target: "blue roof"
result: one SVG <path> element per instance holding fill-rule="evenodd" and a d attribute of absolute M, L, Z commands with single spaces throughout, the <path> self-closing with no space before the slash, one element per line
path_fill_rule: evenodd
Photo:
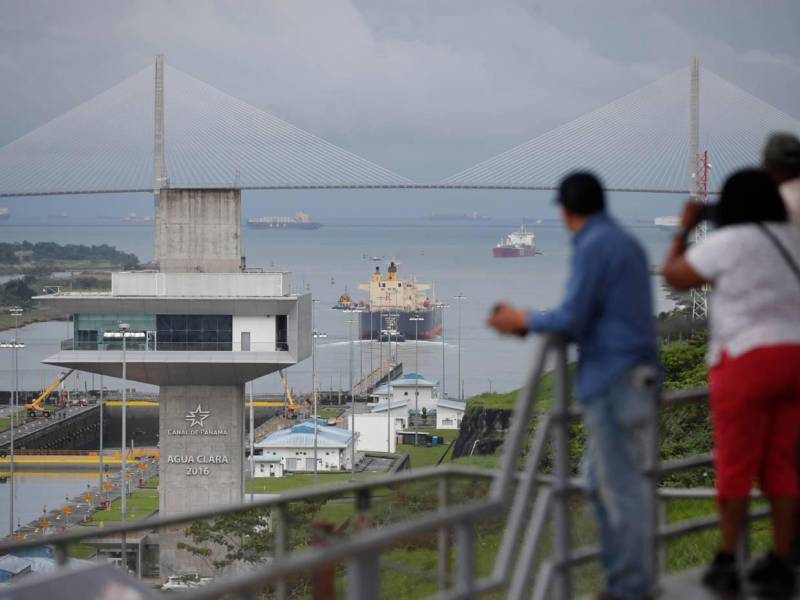
<path fill-rule="evenodd" d="M 314 419 L 308 419 L 289 428 L 276 431 L 268 435 L 254 445 L 257 447 L 263 448 L 270 447 L 314 447 Z M 322 420 L 317 418 L 317 447 L 339 447 L 343 448 L 348 446 L 352 437 L 351 431 L 341 428 L 322 424 Z"/>
<path fill-rule="evenodd" d="M 371 412 L 373 413 L 386 411 L 389 407 L 389 402 L 380 402 L 371 408 Z M 400 408 L 407 406 L 409 401 L 407 400 L 400 400 L 396 401 L 391 401 L 391 409 Z"/>

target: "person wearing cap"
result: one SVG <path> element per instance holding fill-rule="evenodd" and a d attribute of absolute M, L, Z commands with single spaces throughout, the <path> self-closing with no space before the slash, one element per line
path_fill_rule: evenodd
<path fill-rule="evenodd" d="M 790 222 L 800 227 L 800 139 L 790 133 L 778 132 L 772 134 L 768 139 L 763 151 L 763 165 L 764 169 L 778 186 L 786 208 Z"/>
<path fill-rule="evenodd" d="M 711 285 L 708 353 L 710 409 L 714 433 L 715 482 L 720 520 L 720 548 L 702 577 L 702 583 L 720 595 L 737 595 L 742 587 L 741 567 L 735 558 L 746 520 L 752 487 L 755 481 L 771 504 L 773 549 L 749 568 L 746 575 L 749 591 L 758 597 L 789 598 L 796 592 L 796 575 L 789 561 L 796 507 L 800 489 L 795 454 L 800 433 L 800 256 L 800 229 L 788 223 L 786 207 L 772 178 L 762 170 L 744 169 L 726 178 L 717 205 L 688 202 L 681 217 L 681 230 L 674 240 L 662 268 L 667 284 L 681 291 Z M 688 246 L 688 235 L 703 220 L 710 220 L 715 228 L 703 241 Z"/>
<path fill-rule="evenodd" d="M 573 236 L 574 253 L 564 299 L 559 307 L 549 311 L 526 311 L 501 302 L 489 320 L 489 325 L 502 334 L 559 333 L 579 346 L 576 393 L 589 434 L 589 442 L 584 464 L 589 494 L 594 506 L 600 535 L 601 559 L 606 577 L 606 588 L 598 599 L 642 600 L 652 592 L 652 530 L 642 465 L 644 430 L 654 426 L 658 393 L 658 355 L 648 259 L 641 245 L 606 212 L 604 194 L 600 181 L 590 172 L 576 172 L 561 181 L 556 201 L 561 206 L 564 223 Z"/>

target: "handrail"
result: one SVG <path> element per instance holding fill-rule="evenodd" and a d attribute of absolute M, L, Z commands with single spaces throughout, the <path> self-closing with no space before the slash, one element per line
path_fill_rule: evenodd
<path fill-rule="evenodd" d="M 244 594 L 266 583 L 276 583 L 278 600 L 287 598 L 287 578 L 308 573 L 311 569 L 346 562 L 348 570 L 348 599 L 368 600 L 380 589 L 380 553 L 407 539 L 439 531 L 439 592 L 436 599 L 472 599 L 477 595 L 506 588 L 508 598 L 515 599 L 530 595 L 530 580 L 548 519 L 555 515 L 554 556 L 539 566 L 532 597 L 565 600 L 571 597 L 572 568 L 599 557 L 597 546 L 570 548 L 569 494 L 583 490 L 583 481 L 571 476 L 569 460 L 569 427 L 579 413 L 570 406 L 566 341 L 556 336 L 545 336 L 538 348 L 531 375 L 519 396 L 498 469 L 493 470 L 457 465 L 430 467 L 372 479 L 292 491 L 267 500 L 170 517 L 158 517 L 97 530 L 65 533 L 32 540 L 0 542 L 0 554 L 52 543 L 61 564 L 66 562 L 66 545 L 87 539 L 176 526 L 253 509 L 273 510 L 276 555 L 253 571 L 223 579 L 181 595 L 188 600 L 204 600 L 237 593 Z M 287 509 L 292 503 L 348 494 L 368 497 L 374 490 L 429 480 L 437 481 L 439 509 L 379 528 L 357 530 L 348 537 L 328 546 L 306 548 L 293 552 L 288 552 Z M 715 492 L 706 488 L 683 490 L 658 487 L 658 480 L 665 475 L 710 463 L 711 454 L 693 456 L 658 464 L 656 431 L 653 427 L 644 474 L 650 479 L 652 492 L 651 513 L 656 545 L 651 558 L 656 570 L 663 559 L 662 544 L 686 534 L 718 526 L 717 517 L 705 517 L 675 524 L 659 523 L 658 503 L 671 498 L 711 498 Z M 476 522 L 504 513 L 508 515 L 491 576 L 476 578 L 474 574 Z M 456 476 L 490 480 L 489 495 L 483 499 L 453 506 L 448 504 L 448 480 Z M 555 358 L 553 410 L 542 414 L 525 450 L 542 376 L 551 357 Z M 664 407 L 708 399 L 708 390 L 691 390 L 668 394 L 663 400 Z M 553 475 L 542 475 L 539 470 L 548 442 L 553 441 Z M 455 543 L 455 582 L 450 578 L 449 565 L 451 532 Z M 750 514 L 749 521 L 764 518 L 769 512 L 762 508 Z M 524 462 L 522 472 L 518 469 L 521 458 Z"/>

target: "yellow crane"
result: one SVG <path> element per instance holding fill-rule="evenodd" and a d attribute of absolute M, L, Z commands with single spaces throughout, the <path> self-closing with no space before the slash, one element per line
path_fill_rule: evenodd
<path fill-rule="evenodd" d="M 294 397 L 284 370 L 280 369 L 279 372 L 281 382 L 284 388 L 285 398 L 285 402 L 275 401 L 254 401 L 252 406 L 259 407 L 267 407 L 282 408 L 286 409 L 288 416 L 293 417 L 295 416 L 297 411 L 301 409 L 301 405 L 294 402 Z"/>
<path fill-rule="evenodd" d="M 35 417 L 42 416 L 47 418 L 51 416 L 51 412 L 42 406 L 44 402 L 62 383 L 65 380 L 75 371 L 72 369 L 67 372 L 60 373 L 56 381 L 47 388 L 32 402 L 24 405 L 28 415 L 31 417 Z"/>

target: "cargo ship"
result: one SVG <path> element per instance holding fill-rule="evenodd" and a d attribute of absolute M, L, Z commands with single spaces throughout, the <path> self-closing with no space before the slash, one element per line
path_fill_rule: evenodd
<path fill-rule="evenodd" d="M 137 215 L 135 212 L 131 212 L 121 220 L 124 225 L 153 225 L 154 221 L 153 217 L 148 215 L 142 216 Z"/>
<path fill-rule="evenodd" d="M 493 218 L 476 212 L 472 212 L 470 213 L 457 214 L 447 213 L 438 213 L 429 215 L 428 219 L 432 221 L 465 221 L 469 222 L 474 221 L 489 221 Z"/>
<path fill-rule="evenodd" d="M 535 236 L 532 232 L 527 231 L 523 224 L 519 230 L 512 232 L 497 244 L 493 249 L 493 256 L 498 258 L 535 256 L 540 253 L 537 249 L 534 242 Z"/>
<path fill-rule="evenodd" d="M 249 228 L 258 229 L 294 229 L 315 230 L 322 227 L 322 223 L 311 221 L 309 214 L 301 211 L 297 213 L 292 217 L 252 217 L 247 220 L 247 224 Z"/>
<path fill-rule="evenodd" d="M 680 221 L 679 217 L 673 216 L 662 216 L 654 219 L 653 223 L 657 227 L 662 230 L 670 231 L 676 229 L 680 225 Z"/>
<path fill-rule="evenodd" d="M 429 299 L 426 292 L 431 289 L 430 285 L 420 284 L 413 278 L 403 279 L 399 277 L 397 264 L 393 260 L 388 266 L 386 279 L 382 274 L 378 266 L 368 284 L 360 284 L 359 289 L 369 292 L 369 298 L 360 314 L 360 339 L 370 339 L 387 341 L 424 340 L 441 336 L 441 308 Z"/>

